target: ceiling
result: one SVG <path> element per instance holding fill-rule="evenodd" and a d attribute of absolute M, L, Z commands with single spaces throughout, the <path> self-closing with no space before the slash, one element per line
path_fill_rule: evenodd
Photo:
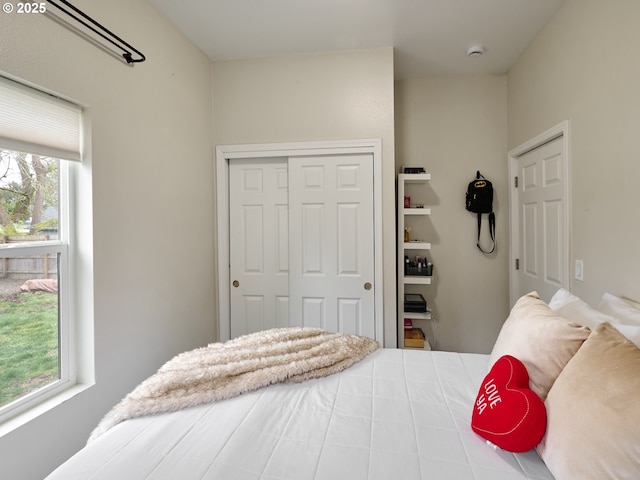
<path fill-rule="evenodd" d="M 395 54 L 395 75 L 398 79 L 461 74 L 504 74 L 565 0 L 179 0 L 148 0 L 212 60 L 224 60 L 393 47 Z M 483 56 L 467 57 L 467 48 L 480 44 L 487 50 Z"/>

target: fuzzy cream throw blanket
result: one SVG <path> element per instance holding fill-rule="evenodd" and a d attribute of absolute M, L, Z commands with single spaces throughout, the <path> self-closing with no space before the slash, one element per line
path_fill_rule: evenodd
<path fill-rule="evenodd" d="M 268 330 L 247 335 L 222 343 L 217 343 L 180 354 L 165 364 L 153 375 L 144 381 L 129 394 L 104 417 L 89 438 L 89 443 L 120 422 L 136 417 L 173 411 L 229 398 L 279 382 L 299 382 L 339 372 L 359 361 L 378 348 L 377 342 L 365 337 L 332 333 L 317 328 L 297 328 L 293 327 Z"/>

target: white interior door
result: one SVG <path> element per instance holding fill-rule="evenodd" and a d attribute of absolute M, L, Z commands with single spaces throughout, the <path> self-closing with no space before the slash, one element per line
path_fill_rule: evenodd
<path fill-rule="evenodd" d="M 511 208 L 517 208 L 517 235 L 519 240 L 517 248 L 515 278 L 516 291 L 512 293 L 512 300 L 531 291 L 536 291 L 547 302 L 559 287 L 568 287 L 568 217 L 567 198 L 568 172 L 564 138 L 560 136 L 515 158 L 516 166 L 517 186 L 516 205 Z"/>
<path fill-rule="evenodd" d="M 288 277 L 289 263 L 288 240 L 288 178 L 286 157 L 265 160 L 247 159 L 235 160 L 229 164 L 229 213 L 231 301 L 230 324 L 232 338 L 252 332 L 289 325 L 289 286 Z"/>
<path fill-rule="evenodd" d="M 374 295 L 374 229 L 373 154 L 362 154 L 297 157 L 289 163 L 290 284 L 290 320 L 292 325 L 318 327 L 333 331 L 358 334 L 375 338 Z"/>

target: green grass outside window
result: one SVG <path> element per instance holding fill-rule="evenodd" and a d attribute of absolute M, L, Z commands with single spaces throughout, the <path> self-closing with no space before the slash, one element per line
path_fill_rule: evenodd
<path fill-rule="evenodd" d="M 59 378 L 58 343 L 58 294 L 42 292 L 20 292 L 0 295 L 0 407 Z"/>

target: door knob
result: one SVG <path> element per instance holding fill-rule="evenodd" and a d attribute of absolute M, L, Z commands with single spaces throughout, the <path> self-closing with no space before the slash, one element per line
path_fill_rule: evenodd
<path fill-rule="evenodd" d="M 233 286 L 237 288 L 238 286 L 239 288 L 239 281 L 235 280 L 233 282 Z"/>
<path fill-rule="evenodd" d="M 364 285 L 364 289 L 367 290 L 371 290 L 372 286 L 372 284 L 368 282 L 367 281 Z"/>

